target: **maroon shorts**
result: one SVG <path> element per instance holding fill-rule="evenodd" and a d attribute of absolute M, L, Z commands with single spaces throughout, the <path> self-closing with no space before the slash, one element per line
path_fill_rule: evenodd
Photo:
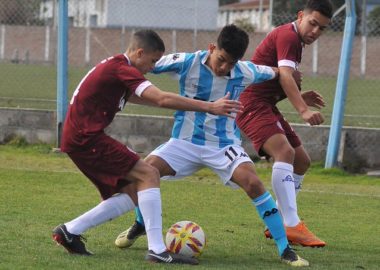
<path fill-rule="evenodd" d="M 121 143 L 103 133 L 102 135 L 97 137 L 95 141 L 90 148 L 85 150 L 79 149 L 75 151 L 67 153 L 76 165 L 92 182 L 96 186 L 104 200 L 110 197 L 114 194 L 120 191 L 120 189 L 130 183 L 124 178 L 127 174 L 134 166 L 140 158 L 137 154 Z"/>
<path fill-rule="evenodd" d="M 256 152 L 261 156 L 268 156 L 261 148 L 266 141 L 272 136 L 276 134 L 284 134 L 293 148 L 295 148 L 301 145 L 301 141 L 293 129 L 276 107 L 266 103 L 255 103 L 254 109 L 245 109 L 243 113 L 237 116 L 236 121 L 239 127 L 243 132 L 251 141 Z"/>

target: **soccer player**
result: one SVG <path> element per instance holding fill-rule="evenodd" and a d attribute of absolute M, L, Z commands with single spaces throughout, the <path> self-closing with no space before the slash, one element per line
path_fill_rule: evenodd
<path fill-rule="evenodd" d="M 285 262 L 294 266 L 307 266 L 308 262 L 297 255 L 289 245 L 283 224 L 274 200 L 256 174 L 252 161 L 241 146 L 240 133 L 233 118 L 212 115 L 207 113 L 178 110 L 175 114 L 175 121 L 170 140 L 157 148 L 146 158 L 147 162 L 158 169 L 163 179 L 171 179 L 180 178 L 190 175 L 204 167 L 212 169 L 220 178 L 224 185 L 235 187 L 241 187 L 249 197 L 256 208 L 259 215 L 274 236 L 281 259 Z M 266 66 L 255 65 L 249 61 L 240 61 L 246 50 L 249 40 L 247 33 L 234 25 L 227 25 L 221 31 L 217 39 L 217 45 L 210 44 L 208 50 L 191 53 L 177 53 L 164 56 L 157 62 L 153 71 L 155 73 L 171 73 L 179 82 L 180 94 L 196 100 L 213 101 L 229 93 L 232 98 L 237 100 L 241 92 L 252 83 L 257 83 L 275 78 L 277 69 Z M 142 218 L 137 208 L 137 217 L 135 223 L 127 230 L 118 236 L 115 243 L 118 247 L 130 247 L 140 235 L 145 234 L 144 222 L 146 218 Z"/>
<path fill-rule="evenodd" d="M 305 174 L 310 165 L 310 158 L 302 145 L 298 136 L 280 112 L 276 105 L 281 100 L 288 98 L 290 102 L 304 121 L 312 126 L 321 124 L 324 120 L 322 114 L 318 111 L 311 110 L 309 106 L 320 108 L 325 104 L 321 95 L 314 91 L 300 92 L 300 87 L 293 78 L 292 74 L 298 67 L 301 61 L 301 57 L 304 46 L 314 42 L 328 26 L 332 17 L 332 6 L 329 0 L 309 0 L 303 10 L 299 11 L 297 20 L 293 22 L 278 27 L 269 33 L 256 49 L 251 61 L 256 64 L 278 66 L 280 75 L 279 79 L 249 86 L 241 95 L 240 99 L 244 106 L 243 113 L 238 114 L 236 121 L 239 127 L 251 141 L 259 155 L 270 157 L 274 159 L 272 171 L 272 186 L 277 199 L 278 207 L 282 215 L 289 241 L 294 244 L 311 247 L 323 247 L 326 243 L 314 235 L 299 218 L 297 210 L 296 196 L 300 189 Z M 272 236 L 267 229 L 264 234 L 268 239 Z"/>
<path fill-rule="evenodd" d="M 71 253 L 83 255 L 91 255 L 82 240 L 81 234 L 92 227 L 99 225 L 113 219 L 134 208 L 138 203 L 142 214 L 147 223 L 146 229 L 149 249 L 145 259 L 152 262 L 198 264 L 197 259 L 180 256 L 168 252 L 164 243 L 162 233 L 161 201 L 159 185 L 159 174 L 157 169 L 140 159 L 136 153 L 121 143 L 105 134 L 104 130 L 112 121 L 116 113 L 122 110 L 129 99 L 145 100 L 150 103 L 162 107 L 185 110 L 191 110 L 209 113 L 214 116 L 219 115 L 230 116 L 241 109 L 240 101 L 230 100 L 228 94 L 212 103 L 184 97 L 171 93 L 161 91 L 142 75 L 151 70 L 163 54 L 165 49 L 163 41 L 153 30 L 143 30 L 135 33 L 126 53 L 107 58 L 89 71 L 79 84 L 72 97 L 63 130 L 62 145 L 61 150 L 66 153 L 83 173 L 89 178 L 99 191 L 103 201 L 92 209 L 73 220 L 57 226 L 53 231 L 53 239 Z"/>

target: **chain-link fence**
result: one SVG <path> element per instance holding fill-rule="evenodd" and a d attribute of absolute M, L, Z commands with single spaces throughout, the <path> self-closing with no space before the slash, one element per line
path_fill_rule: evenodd
<path fill-rule="evenodd" d="M 144 28 L 155 29 L 165 41 L 167 53 L 206 49 L 209 42 L 214 42 L 221 27 L 230 21 L 225 20 L 217 0 L 69 0 L 69 97 L 82 77 L 90 67 L 108 56 L 124 52 L 134 31 Z M 8 107 L 55 109 L 56 95 L 57 16 L 58 1 L 54 0 L 0 0 L 0 67 L 2 78 L 0 82 L 0 107 Z M 358 23 L 353 51 L 345 113 L 344 125 L 367 127 L 380 127 L 380 94 L 378 74 L 380 74 L 380 15 L 375 12 L 366 11 L 366 15 L 358 14 Z M 327 102 L 327 107 L 322 110 L 329 125 L 332 110 L 341 50 L 345 17 L 344 10 L 334 20 L 327 32 L 315 43 L 305 48 L 301 69 L 304 73 L 303 89 L 315 89 L 322 93 Z M 271 25 L 274 26 L 295 20 L 294 14 L 276 12 L 271 18 L 271 24 L 258 22 L 257 18 L 241 17 L 234 22 L 251 26 L 255 31 L 250 33 L 251 40 L 249 48 L 244 58 L 249 60 L 257 44 L 264 38 Z M 149 78 L 163 90 L 177 91 L 176 82 L 164 76 L 150 76 Z M 288 119 L 292 122 L 302 121 L 287 102 L 282 102 L 279 106 L 285 111 Z M 135 106 L 127 106 L 126 112 L 140 113 L 149 111 L 155 114 L 171 115 L 172 111 L 139 109 Z M 260 16 L 261 22 L 268 21 L 269 11 L 265 10 Z"/>

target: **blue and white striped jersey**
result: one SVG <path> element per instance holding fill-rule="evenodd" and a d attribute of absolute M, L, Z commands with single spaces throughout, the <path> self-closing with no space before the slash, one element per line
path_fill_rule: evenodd
<path fill-rule="evenodd" d="M 229 76 L 216 76 L 205 63 L 209 55 L 209 51 L 198 51 L 194 53 L 177 53 L 164 56 L 156 63 L 153 73 L 170 73 L 179 81 L 180 95 L 196 99 L 207 101 L 214 101 L 225 96 L 229 91 L 231 99 L 238 100 L 240 94 L 248 85 L 273 79 L 275 75 L 274 71 L 269 67 L 256 65 L 249 61 L 238 61 L 231 71 Z M 201 112 L 183 111 L 176 111 L 175 115 L 175 120 L 172 132 L 172 137 L 185 140 L 193 143 L 199 145 L 211 146 L 221 148 L 233 144 L 241 144 L 240 130 L 238 128 L 234 119 L 224 116 L 219 116 Z"/>

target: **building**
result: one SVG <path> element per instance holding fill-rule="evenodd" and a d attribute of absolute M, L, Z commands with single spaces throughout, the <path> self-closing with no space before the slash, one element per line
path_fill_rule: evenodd
<path fill-rule="evenodd" d="M 220 7 L 218 14 L 217 23 L 218 27 L 223 27 L 224 25 L 234 23 L 238 20 L 245 20 L 253 26 L 258 31 L 262 31 L 266 32 L 271 29 L 270 16 L 270 0 L 254 0 L 252 1 L 247 1 L 225 5 Z"/>
<path fill-rule="evenodd" d="M 171 29 L 185 30 L 189 29 L 210 30 L 215 30 L 217 26 L 218 0 L 167 0 L 163 1 L 153 0 L 68 0 L 68 13 L 71 26 L 78 27 L 96 27 L 105 28 L 113 27 Z M 52 11 L 57 9 L 57 1 L 53 0 L 45 0 L 41 2 L 40 11 L 40 19 L 44 20 L 49 23 L 56 25 L 56 13 Z"/>

